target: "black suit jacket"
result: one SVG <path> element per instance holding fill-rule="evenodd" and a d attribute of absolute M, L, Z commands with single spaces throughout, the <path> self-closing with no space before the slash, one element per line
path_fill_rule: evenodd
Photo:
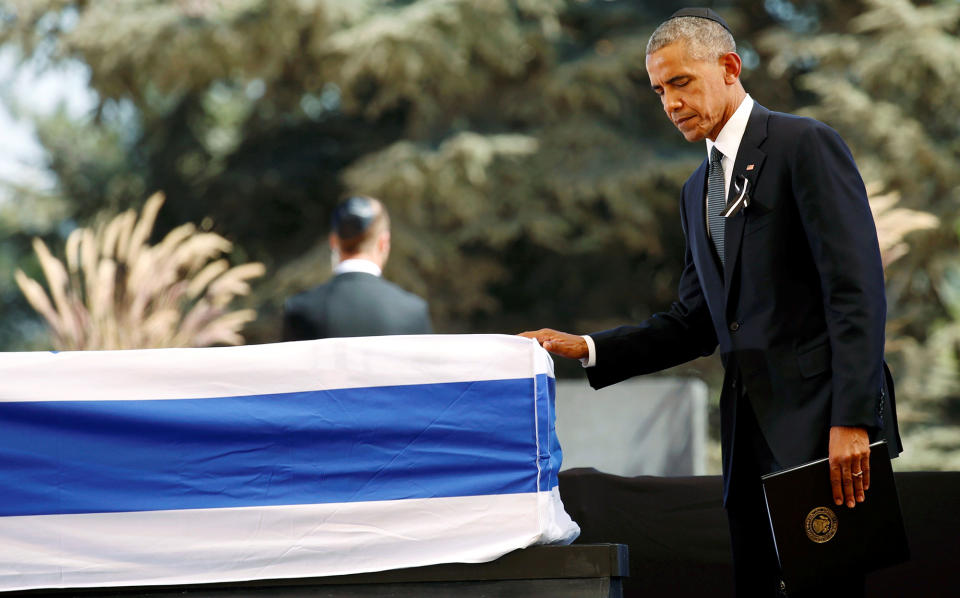
<path fill-rule="evenodd" d="M 706 232 L 705 199 L 708 161 L 704 161 L 683 186 L 680 216 L 686 239 L 685 265 L 680 282 L 678 299 L 667 312 L 656 314 L 643 323 L 591 335 L 596 343 L 597 366 L 587 370 L 592 386 L 599 388 L 638 374 L 656 371 L 710 354 L 719 346 L 726 371 L 721 397 L 722 438 L 726 476 L 732 456 L 732 433 L 738 391 L 745 391 L 775 459 L 784 468 L 827 455 L 830 425 L 865 426 L 874 439 L 885 438 L 893 456 L 902 450 L 897 429 L 892 383 L 883 360 L 885 313 L 884 281 L 876 232 L 861 176 L 847 147 L 836 132 L 816 120 L 773 112 L 755 103 L 736 158 L 732 181 L 743 175 L 749 182 L 750 205 L 725 221 L 726 268 L 722 268 Z"/>
<path fill-rule="evenodd" d="M 427 303 L 419 297 L 377 276 L 360 272 L 349 272 L 335 276 L 328 282 L 289 298 L 285 303 L 284 314 L 283 341 L 308 340 L 324 338 L 413 334 L 428 334 L 432 332 Z"/>

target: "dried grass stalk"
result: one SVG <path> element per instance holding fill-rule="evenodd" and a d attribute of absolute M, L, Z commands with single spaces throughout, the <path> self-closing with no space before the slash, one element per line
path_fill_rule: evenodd
<path fill-rule="evenodd" d="M 896 191 L 881 194 L 877 185 L 872 185 L 867 187 L 870 205 L 876 225 L 883 266 L 885 270 L 889 265 L 909 252 L 909 246 L 906 239 L 912 232 L 935 229 L 941 225 L 940 219 L 932 214 L 898 206 L 900 199 L 900 193 Z"/>
<path fill-rule="evenodd" d="M 232 251 L 232 245 L 218 234 L 198 232 L 192 224 L 183 225 L 171 231 L 154 247 L 147 243 L 164 200 L 163 195 L 157 192 L 147 200 L 139 216 L 133 209 L 120 214 L 94 230 L 85 227 L 71 233 L 65 245 L 65 267 L 38 238 L 34 240 L 34 248 L 50 291 L 18 269 L 15 276 L 18 285 L 29 303 L 46 321 L 51 331 L 54 349 L 63 350 L 123 349 L 243 344 L 242 327 L 257 316 L 253 310 L 229 311 L 229 304 L 238 296 L 250 293 L 249 280 L 264 275 L 265 269 L 261 263 L 248 263 L 231 268 L 223 255 Z"/>

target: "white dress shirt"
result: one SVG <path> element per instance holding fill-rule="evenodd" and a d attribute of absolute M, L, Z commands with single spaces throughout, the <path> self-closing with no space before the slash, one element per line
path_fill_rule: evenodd
<path fill-rule="evenodd" d="M 716 141 L 706 140 L 706 147 L 708 163 L 714 145 L 723 155 L 721 163 L 724 174 L 724 197 L 728 197 L 736 158 L 754 103 L 753 99 L 748 93 L 737 109 L 724 126 L 718 135 Z M 709 222 L 706 221 L 707 236 L 710 237 Z"/>
<path fill-rule="evenodd" d="M 371 274 L 378 277 L 382 276 L 382 269 L 370 260 L 359 258 L 351 258 L 341 261 L 333 270 L 334 275 L 352 272 L 359 272 Z"/>

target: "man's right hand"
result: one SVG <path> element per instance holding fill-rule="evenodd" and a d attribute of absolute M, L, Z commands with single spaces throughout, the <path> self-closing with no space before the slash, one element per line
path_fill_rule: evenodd
<path fill-rule="evenodd" d="M 520 336 L 537 340 L 540 345 L 547 351 L 556 355 L 573 359 L 583 359 L 589 357 L 589 350 L 586 342 L 582 336 L 565 333 L 550 329 L 542 329 L 534 331 L 527 331 L 520 333 Z"/>

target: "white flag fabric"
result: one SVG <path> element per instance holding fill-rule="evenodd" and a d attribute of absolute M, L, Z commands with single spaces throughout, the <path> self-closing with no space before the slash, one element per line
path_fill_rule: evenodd
<path fill-rule="evenodd" d="M 555 431 L 553 364 L 548 354 L 527 338 L 498 335 L 431 335 L 336 339 L 223 348 L 0 354 L 0 591 L 40 588 L 184 584 L 349 574 L 449 562 L 484 562 L 533 543 L 570 543 L 580 531 L 564 510 L 556 486 L 562 455 Z"/>

